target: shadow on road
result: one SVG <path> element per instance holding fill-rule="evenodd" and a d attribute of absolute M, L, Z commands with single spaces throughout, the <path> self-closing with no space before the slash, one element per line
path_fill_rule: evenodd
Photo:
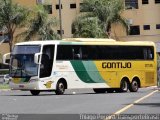
<path fill-rule="evenodd" d="M 134 105 L 144 106 L 155 107 L 160 107 L 160 103 L 135 103 Z"/>
<path fill-rule="evenodd" d="M 47 94 L 47 93 L 46 94 L 41 94 L 36 96 L 37 98 L 38 96 L 69 96 L 69 95 L 76 96 L 76 95 L 101 95 L 106 93 L 102 93 L 102 94 L 96 94 L 96 93 L 76 93 L 76 94 L 73 94 L 71 93 L 71 94 L 63 94 L 63 95 L 57 95 L 53 93 L 53 94 Z M 18 94 L 18 95 L 17 94 L 16 95 L 0 95 L 0 96 L 35 96 L 30 94 L 25 94 L 26 95 Z M 107 93 L 106 94 L 107 94 Z"/>
<path fill-rule="evenodd" d="M 117 94 L 115 93 L 106 93 L 108 92 L 104 93 L 92 93 L 94 92 L 88 93 L 66 93 L 62 95 L 57 95 L 53 92 L 54 93 L 44 92 L 45 93 L 41 92 L 40 94 L 35 97 L 42 96 L 68 96 L 72 95 L 73 96 L 86 95 L 106 95 Z M 7 93 L 9 94 L 0 94 L 0 96 L 35 96 L 31 94 L 29 93 L 24 93 L 26 94 L 19 93 L 13 94 Z M 116 93 L 119 94 L 126 94 L 124 93 Z"/>

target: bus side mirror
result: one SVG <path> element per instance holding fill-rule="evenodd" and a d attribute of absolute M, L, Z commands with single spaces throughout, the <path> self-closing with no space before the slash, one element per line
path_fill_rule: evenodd
<path fill-rule="evenodd" d="M 3 64 L 8 65 L 9 65 L 10 61 L 10 53 L 7 53 L 3 55 Z"/>
<path fill-rule="evenodd" d="M 43 54 L 41 53 L 35 53 L 34 58 L 34 63 L 37 64 L 41 64 L 40 61 L 40 56 Z"/>

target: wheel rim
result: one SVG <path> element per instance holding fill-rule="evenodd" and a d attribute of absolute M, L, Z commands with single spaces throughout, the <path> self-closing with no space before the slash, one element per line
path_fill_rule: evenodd
<path fill-rule="evenodd" d="M 63 83 L 60 83 L 59 86 L 59 90 L 62 92 L 64 92 L 64 87 Z"/>
<path fill-rule="evenodd" d="M 121 87 L 123 91 L 127 91 L 128 90 L 128 86 L 126 81 L 123 81 L 122 83 L 122 87 Z"/>
<path fill-rule="evenodd" d="M 139 89 L 138 88 L 138 83 L 135 81 L 133 81 L 132 84 L 132 88 L 135 90 Z"/>

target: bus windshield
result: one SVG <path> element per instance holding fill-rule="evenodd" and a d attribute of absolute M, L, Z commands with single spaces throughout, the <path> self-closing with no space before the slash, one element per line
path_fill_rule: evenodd
<path fill-rule="evenodd" d="M 27 46 L 23 45 L 21 46 L 15 46 L 12 53 L 11 58 L 11 65 L 12 63 L 11 70 L 11 74 L 10 72 L 11 77 L 19 77 L 23 78 L 28 77 L 37 76 L 38 74 L 38 65 L 34 63 L 34 55 L 35 53 L 39 53 L 40 51 L 40 46 L 36 45 L 32 46 Z"/>

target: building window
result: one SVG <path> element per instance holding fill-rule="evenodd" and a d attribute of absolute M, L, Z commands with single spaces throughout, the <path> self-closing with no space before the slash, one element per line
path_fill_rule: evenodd
<path fill-rule="evenodd" d="M 142 0 L 142 4 L 148 4 L 148 0 Z"/>
<path fill-rule="evenodd" d="M 60 30 L 57 30 L 57 34 L 60 34 Z M 62 30 L 62 34 L 64 34 L 64 30 Z"/>
<path fill-rule="evenodd" d="M 146 30 L 150 30 L 150 25 L 143 25 L 143 29 Z"/>
<path fill-rule="evenodd" d="M 47 14 L 52 14 L 52 5 L 43 5 L 45 10 L 49 13 Z"/>
<path fill-rule="evenodd" d="M 160 3 L 160 0 L 155 0 L 155 3 Z"/>
<path fill-rule="evenodd" d="M 156 29 L 160 29 L 160 24 L 156 24 Z"/>
<path fill-rule="evenodd" d="M 129 35 L 140 35 L 140 26 L 138 25 L 136 26 L 130 26 L 130 30 Z"/>
<path fill-rule="evenodd" d="M 59 4 L 57 4 L 56 7 L 56 9 L 59 9 Z M 61 5 L 61 9 L 63 9 L 62 4 Z"/>
<path fill-rule="evenodd" d="M 128 9 L 138 9 L 138 0 L 125 0 L 125 8 Z"/>
<path fill-rule="evenodd" d="M 76 8 L 76 4 L 70 4 L 70 8 L 72 9 Z"/>

